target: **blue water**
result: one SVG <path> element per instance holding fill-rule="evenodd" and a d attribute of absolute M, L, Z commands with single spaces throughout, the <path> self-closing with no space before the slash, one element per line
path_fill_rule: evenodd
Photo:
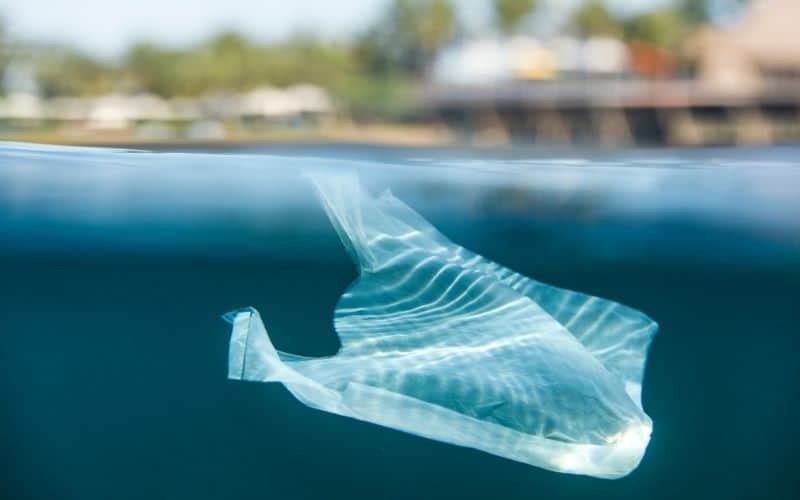
<path fill-rule="evenodd" d="M 0 414 L 4 471 L 0 493 L 3 498 L 548 498 L 796 498 L 800 493 L 798 431 L 797 293 L 800 288 L 800 148 L 594 151 L 427 149 L 319 145 L 254 147 L 175 154 L 7 145 L 0 146 Z M 277 348 L 306 355 L 332 355 L 339 346 L 330 321 L 335 302 L 356 273 L 300 172 L 309 167 L 357 170 L 371 191 L 389 188 L 456 242 L 541 281 L 617 300 L 646 312 L 662 325 L 650 353 L 642 398 L 655 424 L 652 440 L 640 468 L 624 480 L 608 481 L 553 473 L 481 453 L 318 412 L 301 405 L 280 386 L 226 381 L 228 329 L 218 314 L 246 304 L 259 308 Z"/>

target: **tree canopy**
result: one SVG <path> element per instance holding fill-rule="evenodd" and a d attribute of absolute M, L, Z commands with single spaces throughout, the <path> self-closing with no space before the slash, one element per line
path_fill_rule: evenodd
<path fill-rule="evenodd" d="M 570 22 L 570 26 L 578 35 L 583 37 L 600 36 L 610 36 L 617 37 L 622 34 L 622 28 L 619 22 L 611 13 L 602 0 L 589 0 L 582 3 L 580 7 L 575 11 Z"/>
<path fill-rule="evenodd" d="M 46 96 L 87 96 L 115 92 L 151 92 L 165 97 L 188 96 L 217 91 L 241 91 L 264 85 L 286 86 L 302 82 L 320 85 L 331 92 L 339 105 L 352 109 L 392 109 L 412 94 L 414 82 L 421 78 L 438 51 L 457 36 L 460 30 L 453 0 L 390 0 L 384 14 L 354 42 L 324 42 L 312 35 L 300 34 L 280 42 L 262 43 L 233 32 L 224 32 L 193 45 L 180 48 L 168 48 L 145 41 L 136 44 L 117 60 L 102 60 L 65 46 L 8 41 L 0 18 L 0 68 L 19 60 L 34 67 L 40 91 Z M 687 33 L 710 18 L 710 7 L 737 10 L 745 0 L 683 0 L 625 19 L 615 18 L 602 0 L 585 0 L 573 13 L 567 28 L 579 36 L 609 36 L 642 41 L 663 47 L 673 52 Z M 497 29 L 508 36 L 517 31 L 538 6 L 537 0 L 483 0 L 491 3 Z"/>
<path fill-rule="evenodd" d="M 497 27 L 504 34 L 509 35 L 516 31 L 521 23 L 525 19 L 534 11 L 536 4 L 536 0 L 493 0 L 493 6 Z"/>
<path fill-rule="evenodd" d="M 393 0 L 385 14 L 361 39 L 357 50 L 358 56 L 370 71 L 382 73 L 393 70 L 409 71 L 417 74 L 421 73 L 439 48 L 445 44 L 456 34 L 457 22 L 454 8 L 448 0 Z"/>

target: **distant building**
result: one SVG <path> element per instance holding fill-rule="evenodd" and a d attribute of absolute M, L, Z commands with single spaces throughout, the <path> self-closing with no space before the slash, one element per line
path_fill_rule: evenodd
<path fill-rule="evenodd" d="M 37 121 L 45 118 L 45 110 L 42 102 L 37 95 L 19 92 L 9 94 L 4 98 L 0 98 L 0 120 Z"/>
<path fill-rule="evenodd" d="M 34 68 L 29 64 L 13 62 L 7 65 L 3 73 L 2 82 L 3 93 L 7 95 L 18 94 L 25 94 L 35 96 L 39 96 L 39 87 Z"/>
<path fill-rule="evenodd" d="M 628 49 L 623 42 L 617 39 L 608 37 L 592 37 L 582 43 L 582 70 L 588 74 L 618 74 L 627 72 L 629 69 L 629 56 Z"/>
<path fill-rule="evenodd" d="M 606 37 L 595 37 L 583 40 L 570 37 L 558 37 L 544 42 L 528 36 L 517 36 L 508 39 L 486 38 L 466 41 L 458 45 L 447 47 L 439 53 L 434 62 L 431 77 L 434 83 L 446 85 L 489 86 L 501 84 L 516 80 L 545 80 L 563 77 L 600 76 L 626 73 L 629 69 L 628 49 L 621 41 Z"/>
<path fill-rule="evenodd" d="M 295 102 L 295 108 L 302 114 L 325 114 L 332 113 L 334 109 L 331 99 L 327 92 L 323 89 L 317 86 L 309 84 L 297 84 L 287 88 L 285 91 Z"/>
<path fill-rule="evenodd" d="M 283 89 L 271 87 L 262 87 L 245 93 L 217 92 L 195 97 L 177 97 L 167 100 L 156 95 L 143 93 L 131 95 L 114 93 L 95 97 L 56 97 L 42 100 L 37 94 L 20 90 L 32 88 L 24 79 L 15 76 L 9 80 L 15 84 L 6 86 L 11 91 L 0 97 L 0 122 L 12 122 L 16 125 L 35 124 L 42 120 L 49 120 L 78 129 L 117 131 L 128 130 L 135 128 L 147 136 L 164 136 L 167 129 L 156 124 L 166 124 L 167 128 L 178 122 L 189 123 L 192 137 L 218 137 L 221 124 L 228 120 L 253 120 L 277 121 L 313 118 L 332 113 L 334 108 L 331 98 L 324 89 L 310 84 L 299 84 Z M 197 122 L 197 127 L 191 129 L 191 123 Z"/>
<path fill-rule="evenodd" d="M 294 99 L 288 94 L 280 89 L 272 87 L 260 87 L 244 94 L 240 97 L 238 105 L 238 114 L 243 117 L 250 118 L 281 118 L 294 115 L 298 113 L 297 105 Z"/>
<path fill-rule="evenodd" d="M 333 112 L 333 105 L 327 92 L 322 88 L 308 84 L 299 84 L 283 89 L 268 87 L 261 87 L 241 95 L 238 101 L 237 113 L 241 118 L 272 120 L 279 120 L 304 116 L 327 114 Z"/>
<path fill-rule="evenodd" d="M 674 75 L 676 64 L 675 55 L 669 50 L 651 43 L 640 41 L 633 41 L 628 44 L 629 62 L 630 68 L 633 73 L 640 76 L 651 78 L 667 78 Z"/>
<path fill-rule="evenodd" d="M 1 81 L 4 97 L 0 97 L 0 120 L 37 121 L 45 118 L 45 108 L 39 96 L 39 87 L 32 65 L 11 62 L 4 70 Z"/>
<path fill-rule="evenodd" d="M 800 78 L 800 35 L 797 30 L 800 19 L 800 0 L 753 0 L 745 9 L 739 21 L 727 28 L 704 28 L 689 41 L 687 51 L 696 63 L 699 78 L 707 84 L 736 91 L 750 92 L 769 79 L 789 77 Z"/>
<path fill-rule="evenodd" d="M 512 79 L 512 56 L 501 39 L 486 38 L 466 41 L 443 49 L 437 55 L 432 65 L 431 78 L 434 83 L 448 85 L 492 85 Z"/>
<path fill-rule="evenodd" d="M 136 122 L 145 121 L 161 121 L 173 118 L 173 113 L 168 103 L 160 97 L 150 94 L 127 95 L 117 94 L 111 94 L 90 100 L 86 118 L 89 128 L 104 129 L 126 129 Z"/>

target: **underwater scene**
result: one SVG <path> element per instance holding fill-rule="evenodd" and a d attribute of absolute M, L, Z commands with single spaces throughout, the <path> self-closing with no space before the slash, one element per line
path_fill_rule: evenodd
<path fill-rule="evenodd" d="M 4 464 L 2 498 L 139 499 L 143 498 L 250 499 L 349 498 L 796 498 L 800 495 L 797 385 L 800 380 L 797 327 L 800 280 L 800 146 L 596 150 L 295 144 L 121 148 L 64 147 L 0 143 L 0 357 Z"/>

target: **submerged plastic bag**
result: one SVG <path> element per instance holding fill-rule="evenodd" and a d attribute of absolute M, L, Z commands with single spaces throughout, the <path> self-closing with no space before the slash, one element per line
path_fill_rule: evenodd
<path fill-rule="evenodd" d="M 388 192 L 375 199 L 363 190 L 354 175 L 327 174 L 310 176 L 328 215 L 361 274 L 342 296 L 335 311 L 334 324 L 343 346 L 334 357 L 307 358 L 276 351 L 257 311 L 251 308 L 226 314 L 233 325 L 229 357 L 229 378 L 283 383 L 304 405 L 454 444 L 469 447 L 550 470 L 609 478 L 623 477 L 638 465 L 649 441 L 652 423 L 641 407 L 641 388 L 646 352 L 658 326 L 644 314 L 610 301 L 549 286 L 525 277 L 452 243 L 420 216 Z"/>

